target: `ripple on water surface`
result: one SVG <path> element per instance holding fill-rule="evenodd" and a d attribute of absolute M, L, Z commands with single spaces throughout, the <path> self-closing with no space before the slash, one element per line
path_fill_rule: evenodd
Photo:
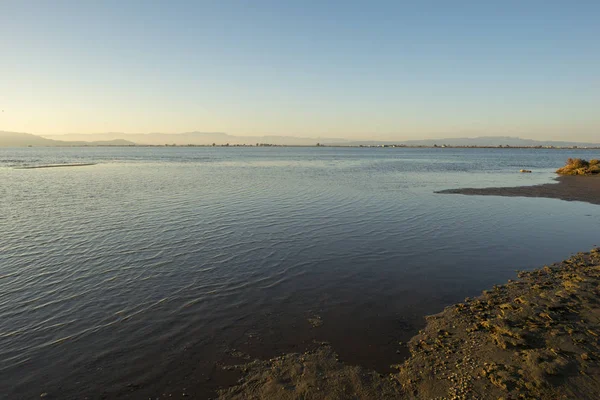
<path fill-rule="evenodd" d="M 216 377 L 215 363 L 227 361 L 228 349 L 242 349 L 259 358 L 302 349 L 313 340 L 329 340 L 346 361 L 381 369 L 396 361 L 397 340 L 406 340 L 420 326 L 423 315 L 514 276 L 514 269 L 535 267 L 592 247 L 600 216 L 595 206 L 547 199 L 487 198 L 434 195 L 436 189 L 465 186 L 497 186 L 548 182 L 553 167 L 569 156 L 562 152 L 472 151 L 423 149 L 0 149 L 0 371 L 0 391 L 12 398 L 30 398 L 42 392 L 61 392 L 66 399 L 105 392 L 125 398 L 132 383 L 143 396 L 175 390 L 186 381 L 202 394 L 215 388 L 207 378 Z M 99 164 L 87 167 L 19 170 L 13 166 L 75 162 Z M 513 172 L 522 165 L 537 172 L 528 178 Z M 577 238 L 565 237 L 566 229 L 580 232 Z M 323 323 L 315 328 L 307 321 L 318 317 Z"/>

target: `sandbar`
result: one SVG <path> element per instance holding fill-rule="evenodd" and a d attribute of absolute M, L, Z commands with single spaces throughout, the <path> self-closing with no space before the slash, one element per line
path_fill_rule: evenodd
<path fill-rule="evenodd" d="M 580 201 L 600 205 L 600 176 L 562 176 L 555 178 L 556 183 L 551 183 L 531 186 L 509 187 L 475 188 L 464 188 L 443 190 L 435 193 L 450 194 L 474 195 L 491 196 L 522 197 L 537 197 L 559 199 L 569 201 Z"/>

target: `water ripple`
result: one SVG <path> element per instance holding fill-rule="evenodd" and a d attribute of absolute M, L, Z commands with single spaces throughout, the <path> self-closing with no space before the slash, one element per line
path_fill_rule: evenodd
<path fill-rule="evenodd" d="M 337 324 L 346 324 L 341 343 L 364 333 L 374 312 L 364 304 L 377 304 L 377 315 L 388 313 L 391 319 L 439 310 L 446 302 L 511 277 L 515 268 L 541 265 L 591 246 L 600 221 L 599 213 L 593 206 L 562 203 L 556 200 L 479 198 L 435 195 L 434 190 L 455 186 L 510 185 L 525 179 L 512 171 L 519 165 L 547 171 L 527 178 L 529 183 L 548 181 L 550 167 L 568 157 L 560 152 L 513 153 L 410 150 L 380 152 L 376 149 L 278 149 L 273 151 L 232 149 L 90 149 L 78 153 L 76 149 L 0 149 L 0 349 L 0 392 L 14 398 L 34 398 L 39 387 L 61 388 L 67 398 L 77 391 L 69 376 L 98 393 L 126 381 L 126 376 L 146 377 L 149 388 L 157 375 L 171 381 L 190 373 L 173 367 L 173 360 L 185 359 L 184 348 L 195 347 L 201 356 L 189 360 L 190 371 L 202 364 L 210 371 L 219 358 L 219 352 L 255 331 L 261 343 L 278 342 L 282 338 L 317 334 L 304 321 L 309 310 L 319 310 L 334 320 L 325 322 L 322 332 Z M 81 169 L 13 170 L 11 166 L 76 162 L 99 164 Z M 563 232 L 572 229 L 582 233 L 576 238 L 565 238 Z M 356 346 L 371 346 L 364 340 L 356 340 Z M 352 310 L 347 321 L 342 318 L 346 309 Z"/>

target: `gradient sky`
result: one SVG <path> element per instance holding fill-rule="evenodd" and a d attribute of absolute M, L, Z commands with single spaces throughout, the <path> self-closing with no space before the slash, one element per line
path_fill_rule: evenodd
<path fill-rule="evenodd" d="M 537 139 L 600 140 L 600 1 L 330 1 L 52 1 L 0 0 L 0 110 L 0 130 L 48 134 L 52 133 L 220 131 L 239 135 L 277 135 L 388 139 L 404 139 L 491 135 L 515 135 Z"/>

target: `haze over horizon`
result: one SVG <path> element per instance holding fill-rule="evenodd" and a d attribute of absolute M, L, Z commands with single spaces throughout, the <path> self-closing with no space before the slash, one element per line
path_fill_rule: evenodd
<path fill-rule="evenodd" d="M 598 47 L 600 2 L 580 1 L 576 7 L 563 2 L 511 1 L 495 4 L 467 2 L 416 4 L 382 1 L 372 4 L 353 2 L 305 2 L 296 4 L 267 1 L 248 3 L 230 1 L 197 3 L 184 1 L 155 4 L 107 1 L 103 3 L 22 1 L 3 4 L 0 9 L 0 34 L 9 40 L 0 41 L 4 62 L 0 63 L 0 131 L 28 132 L 44 136 L 71 133 L 224 132 L 239 136 L 273 135 L 356 140 L 404 140 L 486 136 L 516 136 L 533 139 L 596 142 L 600 128 L 600 52 Z"/>

